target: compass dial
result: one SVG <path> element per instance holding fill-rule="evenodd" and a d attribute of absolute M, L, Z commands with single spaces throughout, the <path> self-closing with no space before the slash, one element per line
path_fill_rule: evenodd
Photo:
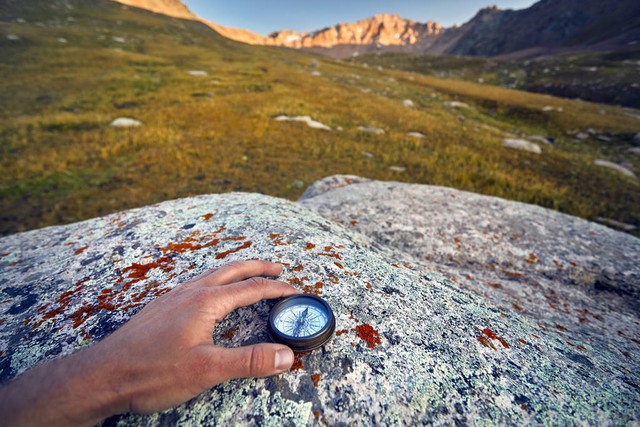
<path fill-rule="evenodd" d="M 270 335 L 274 341 L 287 345 L 295 351 L 309 351 L 324 345 L 331 337 L 335 329 L 335 318 L 329 305 L 322 299 L 313 295 L 295 295 L 282 300 L 275 305 L 270 313 L 268 326 Z"/>
<path fill-rule="evenodd" d="M 276 317 L 274 321 L 276 327 L 280 332 L 293 337 L 303 337 L 310 336 L 320 331 L 328 322 L 328 318 L 326 312 L 314 306 L 306 304 L 300 304 L 283 309 Z"/>

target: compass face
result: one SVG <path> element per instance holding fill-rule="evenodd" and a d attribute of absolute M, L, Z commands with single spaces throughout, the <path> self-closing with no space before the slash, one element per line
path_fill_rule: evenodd
<path fill-rule="evenodd" d="M 311 304 L 297 304 L 284 309 L 275 317 L 274 323 L 276 328 L 284 334 L 294 337 L 305 337 L 310 336 L 320 331 L 328 322 L 328 317 L 325 311 Z"/>
<path fill-rule="evenodd" d="M 269 333 L 273 340 L 289 346 L 295 351 L 309 351 L 324 345 L 331 337 L 335 329 L 335 318 L 329 305 L 322 299 L 313 295 L 295 295 L 279 301 L 273 308 L 269 317 Z"/>

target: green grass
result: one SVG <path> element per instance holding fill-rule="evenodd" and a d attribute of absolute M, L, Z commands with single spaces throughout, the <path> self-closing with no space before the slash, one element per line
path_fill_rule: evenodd
<path fill-rule="evenodd" d="M 43 1 L 20 2 L 1 15 L 13 17 L 0 24 L 0 158 L 3 173 L 0 177 L 1 234 L 69 222 L 169 199 L 205 193 L 249 191 L 295 199 L 315 180 L 335 173 L 352 173 L 376 179 L 436 184 L 533 203 L 587 218 L 605 217 L 640 226 L 640 186 L 637 181 L 592 165 L 596 157 L 625 163 L 640 172 L 640 162 L 626 154 L 631 134 L 640 128 L 639 111 L 562 99 L 465 82 L 334 61 L 283 49 L 246 46 L 223 39 L 203 25 L 124 8 L 105 0 L 68 1 L 74 8 L 51 8 L 59 3 Z M 558 141 L 538 156 L 501 147 L 501 139 L 509 135 L 524 136 L 536 134 L 553 137 Z M 332 132 L 312 129 L 300 122 L 277 122 L 272 119 L 279 114 L 307 115 L 333 128 Z M 591 139 L 577 144 L 569 132 L 589 128 L 611 135 L 610 143 Z M 141 128 L 114 129 L 108 123 L 120 116 L 132 117 L 145 123 Z M 473 108 L 466 110 L 445 109 L 443 102 L 456 99 L 467 103 Z M 359 125 L 384 128 L 385 135 L 374 135 L 356 130 Z M 188 75 L 188 70 L 207 70 L 205 78 Z M 541 111 L 548 105 L 564 109 L 562 113 Z M 427 136 L 419 140 L 406 135 L 415 130 Z M 406 109 L 400 101 L 409 98 L 416 106 Z M 389 166 L 404 166 L 407 172 L 393 172 Z M 21 38 L 13 42 L 4 38 L 8 32 Z M 65 45 L 57 41 L 60 36 L 68 40 Z M 313 69 L 323 75 L 311 76 Z M 113 37 L 124 37 L 124 44 Z"/>
<path fill-rule="evenodd" d="M 365 55 L 350 59 L 352 63 L 365 64 L 392 69 L 411 71 L 440 78 L 462 80 L 487 84 L 568 98 L 574 98 L 635 108 L 640 108 L 640 81 L 637 76 L 640 71 L 640 48 L 630 48 L 622 52 L 591 52 L 575 53 L 537 58 L 532 60 L 509 60 L 492 58 L 445 56 L 430 56 L 395 53 Z"/>

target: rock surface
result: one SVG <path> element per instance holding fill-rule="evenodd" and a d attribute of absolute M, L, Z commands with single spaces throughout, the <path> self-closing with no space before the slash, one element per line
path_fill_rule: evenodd
<path fill-rule="evenodd" d="M 626 176 L 630 177 L 635 178 L 636 176 L 634 172 L 616 163 L 611 162 L 606 160 L 598 159 L 593 162 L 597 166 L 603 167 L 614 170 Z"/>
<path fill-rule="evenodd" d="M 316 129 L 326 130 L 331 131 L 330 127 L 320 122 L 314 120 L 308 116 L 300 116 L 290 117 L 285 115 L 281 115 L 274 118 L 275 121 L 295 121 L 302 122 L 306 123 L 309 127 Z"/>
<path fill-rule="evenodd" d="M 337 322 L 337 335 L 323 348 L 302 356 L 299 368 L 273 378 L 233 380 L 216 387 L 175 409 L 147 416 L 123 415 L 109 421 L 117 425 L 223 425 L 240 422 L 252 425 L 363 424 L 545 424 L 622 424 L 640 421 L 637 306 L 639 243 L 635 238 L 580 220 L 538 208 L 436 187 L 376 182 L 357 177 L 331 177 L 309 187 L 301 204 L 255 194 L 210 195 L 172 201 L 78 223 L 22 233 L 0 239 L 0 291 L 4 299 L 0 306 L 0 378 L 3 382 L 43 360 L 56 358 L 104 337 L 156 296 L 209 268 L 234 260 L 261 258 L 288 264 L 282 278 L 308 291 L 321 294 L 333 308 Z M 266 320 L 272 302 L 266 301 L 234 311 L 217 326 L 213 339 L 222 345 L 235 346 L 267 340 Z M 428 271 L 438 268 L 446 274 L 467 269 L 480 277 L 489 263 L 503 290 L 481 283 L 482 291 Z M 527 294 L 534 300 L 522 310 L 507 309 L 497 302 L 512 295 Z M 309 207 L 345 223 L 346 227 L 317 215 Z M 550 257 L 551 244 L 562 238 L 568 239 Z M 451 259 L 447 245 L 463 245 Z M 485 240 L 490 252 L 470 245 Z M 437 258 L 425 260 L 420 251 L 427 250 Z M 424 195 L 434 192 L 441 198 L 430 202 Z M 594 283 L 588 272 L 603 271 Z M 450 233 L 460 233 L 460 243 L 448 238 Z M 432 242 L 424 224 L 432 221 Z M 602 249 L 593 253 L 589 238 Z M 511 214 L 513 222 L 498 222 Z M 561 274 L 553 261 L 563 263 Z M 504 271 L 527 273 L 520 277 Z"/>
<path fill-rule="evenodd" d="M 138 120 L 131 118 L 125 117 L 121 117 L 113 120 L 110 124 L 110 126 L 115 127 L 125 128 L 132 127 L 138 127 L 142 126 L 142 122 Z"/>
<path fill-rule="evenodd" d="M 526 151 L 537 154 L 542 154 L 542 149 L 538 144 L 531 142 L 527 140 L 519 139 L 506 138 L 501 141 L 503 146 L 524 151 Z"/>

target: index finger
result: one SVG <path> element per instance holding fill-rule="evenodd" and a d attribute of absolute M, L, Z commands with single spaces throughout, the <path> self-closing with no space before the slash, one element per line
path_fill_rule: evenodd
<path fill-rule="evenodd" d="M 301 293 L 301 291 L 284 282 L 266 279 L 261 277 L 253 277 L 253 278 L 227 286 L 223 287 L 219 289 L 219 295 L 225 311 L 224 316 L 236 308 L 253 304 L 263 299 L 279 298 Z"/>
<path fill-rule="evenodd" d="M 190 286 L 204 286 L 208 287 L 226 285 L 255 276 L 277 276 L 282 272 L 283 266 L 282 264 L 259 260 L 250 260 L 248 261 L 235 261 L 216 269 L 212 269 L 189 281 Z"/>

